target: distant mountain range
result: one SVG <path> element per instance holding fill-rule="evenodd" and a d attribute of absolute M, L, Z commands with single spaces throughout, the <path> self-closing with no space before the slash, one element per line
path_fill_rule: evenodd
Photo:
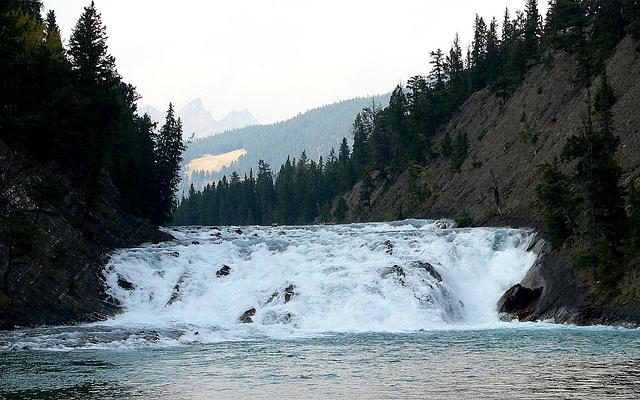
<path fill-rule="evenodd" d="M 201 187 L 205 184 L 219 179 L 236 171 L 241 175 L 248 174 L 251 169 L 255 170 L 259 159 L 264 159 L 277 172 L 288 156 L 298 158 L 302 151 L 306 151 L 309 158 L 315 160 L 322 156 L 326 157 L 332 148 L 338 149 L 339 144 L 344 136 L 352 143 L 352 124 L 357 114 L 374 101 L 382 107 L 387 106 L 390 94 L 380 96 L 357 98 L 315 108 L 282 122 L 266 125 L 255 125 L 229 131 L 212 136 L 193 140 L 184 155 L 185 178 L 180 189 L 181 194 L 192 181 L 195 187 Z"/>
<path fill-rule="evenodd" d="M 183 133 L 185 138 L 189 138 L 193 133 L 198 138 L 204 137 L 231 130 L 258 124 L 258 120 L 247 110 L 237 111 L 233 111 L 226 115 L 223 119 L 216 121 L 212 114 L 204 105 L 201 99 L 196 98 L 179 110 L 177 112 L 177 116 L 181 118 L 183 125 Z M 164 122 L 166 111 L 161 111 L 152 106 L 139 107 L 138 111 L 141 115 L 146 113 L 150 116 L 152 120 L 161 124 Z"/>

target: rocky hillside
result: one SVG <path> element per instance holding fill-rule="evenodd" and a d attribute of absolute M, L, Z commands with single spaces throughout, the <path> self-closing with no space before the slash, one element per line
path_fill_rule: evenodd
<path fill-rule="evenodd" d="M 537 165 L 557 159 L 568 136 L 580 130 L 587 113 L 587 97 L 592 88 L 577 89 L 573 82 L 577 65 L 575 58 L 564 54 L 549 55 L 549 62 L 535 66 L 515 93 L 504 102 L 487 88 L 472 95 L 436 140 L 440 140 L 447 131 L 452 136 L 459 132 L 466 132 L 469 139 L 469 153 L 459 172 L 453 172 L 446 157 L 436 160 L 427 170 L 410 173 L 406 171 L 387 188 L 379 187 L 373 196 L 371 213 L 358 206 L 360 184 L 349 195 L 350 220 L 390 220 L 402 215 L 429 216 L 453 216 L 463 213 L 469 214 L 479 224 L 495 221 L 511 221 L 518 220 L 527 225 L 537 224 L 538 216 L 532 204 L 533 190 L 539 179 Z M 640 44 L 628 36 L 620 44 L 607 66 L 607 72 L 617 98 L 613 111 L 615 124 L 622 142 L 618 157 L 625 174 L 625 186 L 640 176 Z M 418 201 L 413 193 L 417 188 L 433 193 L 429 199 Z M 496 192 L 500 201 L 497 205 Z"/>
<path fill-rule="evenodd" d="M 92 205 L 87 213 L 84 206 L 85 196 L 73 186 L 53 164 L 42 165 L 23 153 L 12 150 L 0 140 L 0 215 L 3 223 L 0 228 L 0 330 L 17 326 L 51 324 L 64 324 L 99 320 L 118 311 L 118 305 L 104 295 L 101 271 L 109 251 L 121 247 L 128 247 L 147 241 L 163 240 L 164 235 L 146 223 L 126 213 L 121 207 L 123 202 L 110 180 L 104 176 Z M 55 183 L 55 193 L 64 193 L 57 199 L 47 198 L 47 205 L 41 209 L 33 187 L 42 187 L 44 182 Z"/>
<path fill-rule="evenodd" d="M 474 93 L 463 105 L 458 113 L 435 140 L 440 141 L 447 132 L 452 136 L 465 131 L 469 140 L 469 153 L 459 172 L 453 171 L 447 158 L 439 158 L 427 168 L 402 173 L 396 180 L 377 187 L 372 196 L 372 211 L 366 210 L 359 203 L 361 184 L 357 184 L 347 196 L 351 221 L 396 219 L 409 216 L 434 217 L 468 215 L 475 224 L 493 225 L 498 224 L 540 227 L 540 218 L 533 203 L 535 187 L 540 179 L 537 166 L 559 157 L 564 144 L 569 136 L 581 130 L 587 114 L 587 98 L 599 81 L 595 80 L 590 88 L 578 88 L 572 83 L 576 73 L 577 63 L 575 57 L 561 53 L 549 55 L 547 61 L 533 67 L 520 87 L 504 101 L 487 89 Z M 627 274 L 620 286 L 620 293 L 611 298 L 589 284 L 589 277 L 571 269 L 567 249 L 552 250 L 548 244 L 538 243 L 540 259 L 521 284 L 528 292 L 513 288 L 501 304 L 503 311 L 524 320 L 551 319 L 579 324 L 602 323 L 621 323 L 640 324 L 640 298 L 638 273 Z M 623 171 L 623 186 L 640 179 L 640 42 L 628 37 L 621 41 L 607 65 L 607 73 L 617 99 L 613 109 L 614 124 L 622 141 L 617 155 Z M 510 295 L 512 303 L 510 307 L 503 305 Z"/>

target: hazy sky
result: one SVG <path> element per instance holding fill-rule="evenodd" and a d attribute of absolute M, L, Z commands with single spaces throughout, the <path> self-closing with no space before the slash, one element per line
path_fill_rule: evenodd
<path fill-rule="evenodd" d="M 141 106 L 150 104 L 164 109 L 170 100 L 179 107 L 199 96 L 218 119 L 229 111 L 247 108 L 262 122 L 282 120 L 313 107 L 353 97 L 388 92 L 399 82 L 404 82 L 411 76 L 428 72 L 428 52 L 439 47 L 448 49 L 457 31 L 465 47 L 470 40 L 475 12 L 488 19 L 495 15 L 500 20 L 506 6 L 512 11 L 523 8 L 524 0 L 249 0 L 95 0 L 109 34 L 110 51 L 116 58 L 118 69 L 127 81 L 136 85 L 142 97 Z M 45 7 L 55 9 L 65 38 L 69 36 L 74 23 L 89 0 L 44 0 Z"/>

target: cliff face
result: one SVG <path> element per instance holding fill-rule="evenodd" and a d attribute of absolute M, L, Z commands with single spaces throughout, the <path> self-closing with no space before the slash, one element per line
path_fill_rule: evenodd
<path fill-rule="evenodd" d="M 0 212 L 4 219 L 0 226 L 0 290 L 0 329 L 45 324 L 61 324 L 100 320 L 118 311 L 118 306 L 104 295 L 101 271 L 109 251 L 121 247 L 131 246 L 147 241 L 163 240 L 163 235 L 154 228 L 130 215 L 123 209 L 120 197 L 108 178 L 102 178 L 89 212 L 85 212 L 84 197 L 53 165 L 42 165 L 23 153 L 13 151 L 0 141 L 0 181 L 2 187 Z M 55 182 L 56 202 L 46 198 L 40 211 L 31 188 L 36 187 L 44 182 Z M 16 217 L 7 218 L 10 210 L 24 210 Z"/>
<path fill-rule="evenodd" d="M 539 181 L 537 166 L 557 159 L 568 137 L 581 130 L 588 112 L 587 101 L 598 80 L 589 88 L 579 89 L 572 82 L 576 74 L 576 58 L 565 54 L 556 54 L 547 61 L 534 67 L 514 94 L 504 101 L 487 89 L 473 94 L 436 140 L 440 140 L 447 131 L 451 136 L 464 131 L 469 138 L 469 154 L 459 172 L 452 172 L 448 159 L 440 158 L 423 170 L 403 173 L 394 181 L 377 188 L 372 197 L 372 211 L 364 209 L 359 202 L 360 184 L 348 196 L 349 220 L 389 220 L 401 217 L 450 217 L 464 213 L 470 215 L 476 224 L 540 227 L 540 218 L 533 203 L 535 187 Z M 523 290 L 515 286 L 499 306 L 510 300 L 519 306 L 507 311 L 511 316 L 526 320 L 551 320 L 581 324 L 640 324 L 640 273 L 631 271 L 621 282 L 618 295 L 612 298 L 590 283 L 590 278 L 571 268 L 567 249 L 554 250 L 541 241 L 537 248 L 539 259 L 522 283 Z M 640 179 L 640 43 L 628 36 L 617 47 L 607 66 L 607 75 L 617 97 L 612 113 L 621 144 L 617 157 L 623 170 L 623 186 Z M 420 191 L 432 193 L 429 197 L 417 195 Z M 531 296 L 518 299 L 523 293 Z"/>
<path fill-rule="evenodd" d="M 460 213 L 468 213 L 479 223 L 516 220 L 528 225 L 538 223 L 538 216 L 532 204 L 534 189 L 539 179 L 537 166 L 558 157 L 567 138 L 581 129 L 587 113 L 588 92 L 594 93 L 594 88 L 577 89 L 573 82 L 577 65 L 575 57 L 564 54 L 557 54 L 548 61 L 534 67 L 514 94 L 504 101 L 486 89 L 472 95 L 436 140 L 440 140 L 446 132 L 453 136 L 459 132 L 466 132 L 469 140 L 469 154 L 459 172 L 453 172 L 446 158 L 437 159 L 418 179 L 415 174 L 404 173 L 386 189 L 379 188 L 373 197 L 373 210 L 369 212 L 358 205 L 359 186 L 349 195 L 350 221 L 395 219 L 398 215 L 433 216 L 450 216 Z M 617 99 L 613 109 L 614 122 L 621 140 L 621 147 L 618 153 L 619 161 L 624 171 L 624 185 L 640 177 L 640 70 L 640 43 L 628 36 L 619 45 L 607 65 L 607 73 Z M 411 192 L 416 188 L 430 189 L 434 192 L 429 200 L 420 200 Z M 499 207 L 496 201 L 494 187 L 498 187 Z"/>

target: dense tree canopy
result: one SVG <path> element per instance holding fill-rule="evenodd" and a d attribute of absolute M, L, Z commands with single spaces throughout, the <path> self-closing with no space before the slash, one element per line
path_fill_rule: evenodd
<path fill-rule="evenodd" d="M 137 93 L 133 86 L 123 81 L 116 69 L 114 57 L 109 53 L 106 29 L 93 1 L 85 7 L 72 32 L 68 48 L 64 48 L 54 11 L 49 11 L 43 20 L 41 14 L 42 2 L 34 0 L 8 0 L 0 4 L 0 74 L 2 78 L 0 102 L 0 139 L 12 147 L 29 151 L 41 162 L 53 162 L 67 174 L 85 197 L 84 208 L 89 211 L 100 192 L 104 176 L 110 178 L 120 192 L 127 208 L 134 213 L 157 224 L 167 223 L 176 204 L 175 194 L 183 145 L 177 132 L 181 130 L 179 121 L 172 120 L 159 132 L 147 116 L 141 117 L 136 114 Z"/>

